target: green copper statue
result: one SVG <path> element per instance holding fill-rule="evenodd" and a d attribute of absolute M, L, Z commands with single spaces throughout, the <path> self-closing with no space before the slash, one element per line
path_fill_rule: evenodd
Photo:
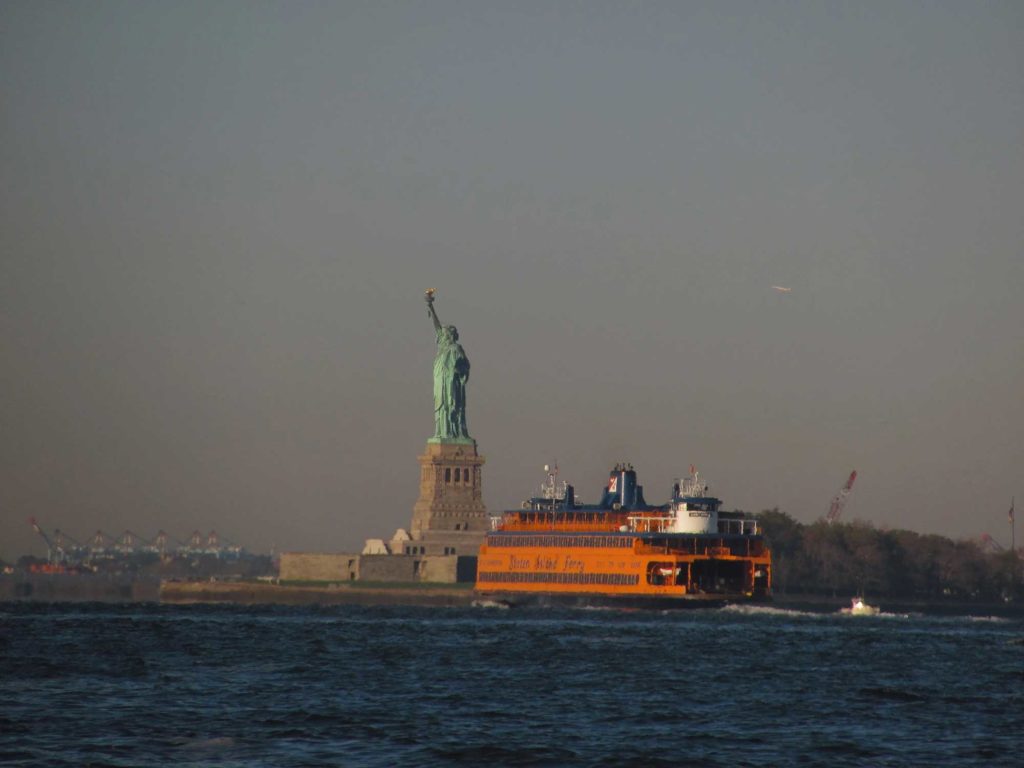
<path fill-rule="evenodd" d="M 433 369 L 434 383 L 433 387 L 434 399 L 435 433 L 431 442 L 473 442 L 468 433 L 466 421 L 466 386 L 469 376 L 470 364 L 462 346 L 458 341 L 459 335 L 454 325 L 442 326 L 433 307 L 435 289 L 428 289 L 425 298 L 436 333 L 437 348 Z"/>

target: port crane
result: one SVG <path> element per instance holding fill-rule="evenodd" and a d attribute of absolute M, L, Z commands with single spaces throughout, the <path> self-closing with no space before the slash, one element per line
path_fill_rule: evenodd
<path fill-rule="evenodd" d="M 54 529 L 55 544 L 58 550 L 70 555 L 72 559 L 80 559 L 87 554 L 88 549 L 76 539 L 61 530 L 60 528 Z"/>
<path fill-rule="evenodd" d="M 161 556 L 165 556 L 168 550 L 175 551 L 180 550 L 184 548 L 184 543 L 176 538 L 171 536 L 161 529 L 153 539 L 153 544 Z"/>
<path fill-rule="evenodd" d="M 88 548 L 92 556 L 107 556 L 112 554 L 115 550 L 115 539 L 103 531 L 98 529 L 94 535 L 89 539 Z"/>
<path fill-rule="evenodd" d="M 163 557 L 200 554 L 211 555 L 221 558 L 237 558 L 242 556 L 245 548 L 212 529 L 206 536 L 197 529 L 184 541 L 171 536 L 163 528 L 151 539 L 143 536 L 128 528 L 116 538 L 99 529 L 83 543 L 59 529 L 53 529 L 53 536 L 47 535 L 34 516 L 27 519 L 33 530 L 44 542 L 47 548 L 47 563 L 51 565 L 78 565 L 98 559 L 108 560 L 143 553 L 156 553 Z"/>
<path fill-rule="evenodd" d="M 59 559 L 63 559 L 63 550 L 54 544 L 51 540 L 38 524 L 34 516 L 27 519 L 34 532 L 40 536 L 46 544 L 47 550 L 47 563 L 54 563 L 55 553 Z"/>
<path fill-rule="evenodd" d="M 129 554 L 139 551 L 155 551 L 155 546 L 153 542 L 128 529 L 126 529 L 116 541 L 114 545 L 117 551 L 122 553 Z"/>
<path fill-rule="evenodd" d="M 857 471 L 855 470 L 850 473 L 848 480 L 833 499 L 826 517 L 827 522 L 831 524 L 838 521 L 857 477 Z"/>

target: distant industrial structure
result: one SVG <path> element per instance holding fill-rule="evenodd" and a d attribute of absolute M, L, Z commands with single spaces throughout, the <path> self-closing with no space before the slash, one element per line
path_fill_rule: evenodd
<path fill-rule="evenodd" d="M 128 529 L 115 538 L 99 529 L 83 543 L 60 529 L 54 529 L 52 536 L 46 534 L 33 516 L 28 521 L 34 531 L 44 542 L 47 548 L 47 562 L 56 565 L 78 565 L 95 559 L 120 557 L 143 554 L 155 554 L 162 557 L 207 555 L 219 558 L 238 558 L 244 553 L 243 548 L 212 530 L 205 536 L 196 529 L 185 541 L 174 538 L 161 529 L 150 540 Z"/>
<path fill-rule="evenodd" d="M 825 519 L 830 524 L 837 522 L 840 518 L 857 476 L 857 471 L 853 470 L 844 485 L 833 499 Z"/>
<path fill-rule="evenodd" d="M 248 553 L 244 548 L 214 531 L 204 534 L 197 530 L 184 539 L 176 539 L 161 529 L 153 538 L 146 538 L 129 529 L 116 537 L 99 530 L 87 539 L 80 540 L 59 529 L 48 534 L 33 516 L 28 522 L 46 546 L 46 560 L 28 554 L 18 561 L 17 568 L 9 566 L 4 570 L 5 574 L 21 573 L 38 576 L 97 576 L 126 580 L 125 584 L 158 582 L 162 579 L 177 580 L 228 580 L 248 578 L 272 578 L 276 569 L 272 556 Z M 15 596 L 25 597 L 38 588 L 56 600 L 61 594 L 70 599 L 100 598 L 105 590 L 77 582 L 48 582 L 33 585 L 27 582 L 16 589 Z M 143 588 L 141 592 L 132 587 L 141 599 L 149 599 L 153 596 Z"/>

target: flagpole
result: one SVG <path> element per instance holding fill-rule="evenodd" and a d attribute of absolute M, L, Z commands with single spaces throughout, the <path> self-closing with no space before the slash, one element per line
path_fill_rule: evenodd
<path fill-rule="evenodd" d="M 1018 572 L 1014 574 L 1015 582 L 1019 577 L 1020 569 L 1019 560 L 1017 556 L 1017 551 L 1015 545 L 1015 514 L 1014 510 L 1015 504 L 1015 498 L 1011 496 L 1011 506 L 1009 514 L 1011 525 L 1011 551 L 1014 556 L 1014 562 L 1017 564 L 1015 569 Z"/>

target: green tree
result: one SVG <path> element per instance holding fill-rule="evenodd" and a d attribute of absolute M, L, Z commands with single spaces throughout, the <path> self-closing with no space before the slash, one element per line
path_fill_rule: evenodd
<path fill-rule="evenodd" d="M 789 515 L 777 508 L 761 511 L 758 517 L 760 527 L 766 538 L 772 553 L 773 583 L 776 590 L 785 593 L 800 575 L 800 568 L 804 559 L 803 534 L 804 526 Z"/>

